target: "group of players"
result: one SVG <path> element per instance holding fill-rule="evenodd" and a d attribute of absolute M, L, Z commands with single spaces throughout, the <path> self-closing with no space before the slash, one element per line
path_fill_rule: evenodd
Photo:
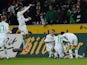
<path fill-rule="evenodd" d="M 78 40 L 77 36 L 71 33 L 63 33 L 63 32 L 60 34 L 56 36 L 53 34 L 55 34 L 55 30 L 51 29 L 53 30 L 50 30 L 50 34 L 47 35 L 45 40 L 46 44 L 46 50 L 48 51 L 49 55 L 49 57 L 52 57 L 54 55 L 55 58 L 59 57 L 60 58 L 64 58 L 66 54 L 67 55 L 69 56 L 67 57 L 72 58 L 73 58 L 73 52 L 71 46 L 73 45 L 75 48 L 75 57 L 78 58 L 79 57 L 78 52 L 77 46 L 78 42 Z M 0 29 L 0 48 L 3 48 L 4 50 L 5 56 L 8 60 L 10 57 L 7 52 L 7 48 L 5 46 L 8 36 L 7 35 L 8 33 L 12 33 L 11 32 L 9 29 L 9 25 L 10 24 L 6 23 L 7 19 L 6 16 L 1 16 Z M 21 35 L 22 33 L 23 37 L 26 37 L 28 33 L 27 26 L 26 28 L 26 23 L 24 23 L 28 21 L 32 19 L 30 17 L 26 18 L 22 15 L 31 7 L 35 5 L 31 4 L 28 4 L 30 5 L 26 7 L 25 8 L 21 7 L 18 8 L 17 17 L 18 23 L 19 21 L 19 26 L 18 27 L 21 32 Z M 27 48 L 26 47 L 25 41 L 23 39 L 23 49 Z M 67 53 L 65 50 L 68 46 L 69 48 L 68 53 L 69 51 L 68 55 Z M 68 43 L 68 45 L 64 47 L 63 44 L 64 43 Z"/>
<path fill-rule="evenodd" d="M 45 40 L 44 40 L 46 44 L 46 50 L 47 50 L 49 54 L 49 58 L 53 57 L 54 58 L 70 58 L 71 59 L 75 57 L 76 58 L 80 58 L 78 57 L 82 58 L 85 56 L 83 55 L 79 55 L 78 52 L 78 47 L 77 49 L 78 43 L 78 39 L 76 35 L 72 33 L 67 32 L 67 33 L 62 32 L 56 36 L 55 35 L 55 30 L 53 29 L 51 30 L 50 31 L 48 35 L 47 35 Z M 72 47 L 73 45 L 74 49 L 73 51 Z"/>
<path fill-rule="evenodd" d="M 7 17 L 5 16 L 1 16 L 0 29 L 0 49 L 3 49 L 5 54 L 5 57 L 8 59 L 11 57 L 8 55 L 6 45 L 5 45 L 7 41 L 8 35 L 8 33 L 12 33 L 11 32 L 9 29 L 9 24 L 5 22 L 7 22 Z M 28 34 L 28 31 L 26 25 L 26 23 L 24 23 L 32 19 L 31 18 L 31 17 L 26 18 L 22 15 L 32 6 L 35 6 L 33 4 L 29 4 L 29 6 L 25 7 L 25 8 L 20 6 L 18 7 L 17 18 L 19 25 L 18 27 L 21 32 L 21 34 L 24 38 L 25 35 L 25 38 Z M 26 47 L 25 41 L 23 39 L 23 49 L 27 48 Z"/>

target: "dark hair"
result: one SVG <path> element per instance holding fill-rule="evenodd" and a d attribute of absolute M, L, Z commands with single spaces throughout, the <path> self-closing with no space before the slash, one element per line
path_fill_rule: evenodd
<path fill-rule="evenodd" d="M 18 12 L 22 7 L 23 9 L 23 6 L 22 6 L 21 6 L 17 7 Z"/>
<path fill-rule="evenodd" d="M 62 32 L 60 34 L 62 35 L 66 32 Z"/>

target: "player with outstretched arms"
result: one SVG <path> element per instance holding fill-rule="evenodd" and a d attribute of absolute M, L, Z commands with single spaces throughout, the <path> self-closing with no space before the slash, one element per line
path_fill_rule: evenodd
<path fill-rule="evenodd" d="M 54 39 L 55 35 L 53 34 L 55 34 L 55 30 L 53 29 L 48 32 L 51 32 L 47 35 L 45 40 L 44 40 L 46 44 L 46 49 L 49 55 L 49 58 L 51 58 L 53 54 L 52 48 L 53 50 L 54 46 Z"/>
<path fill-rule="evenodd" d="M 6 35 L 10 32 L 9 29 L 9 25 L 10 24 L 6 23 L 7 19 L 6 16 L 1 16 L 1 21 L 3 22 L 0 22 L 0 48 L 2 48 L 4 50 L 5 56 L 8 60 L 10 58 L 8 54 L 7 53 L 7 49 L 5 45 L 7 41 L 8 36 Z"/>
<path fill-rule="evenodd" d="M 23 14 L 32 6 L 34 5 L 32 4 L 28 4 L 30 5 L 25 8 L 21 7 L 18 8 L 17 17 L 17 19 L 19 23 L 19 30 L 20 30 L 22 35 L 26 37 L 27 34 L 28 36 L 28 32 L 27 27 L 25 22 L 29 21 L 30 19 L 31 21 L 31 17 L 25 18 L 24 18 Z M 23 41 L 23 48 L 27 47 L 25 45 L 24 39 Z"/>

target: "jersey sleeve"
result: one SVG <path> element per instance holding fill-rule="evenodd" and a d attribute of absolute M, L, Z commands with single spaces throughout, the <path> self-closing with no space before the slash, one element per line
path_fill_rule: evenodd
<path fill-rule="evenodd" d="M 25 18 L 25 22 L 29 21 L 29 18 Z"/>
<path fill-rule="evenodd" d="M 69 41 L 66 34 L 63 34 L 62 39 L 63 37 L 63 41 L 68 42 Z"/>
<path fill-rule="evenodd" d="M 21 14 L 23 14 L 31 7 L 30 6 L 26 7 L 22 12 L 21 10 Z"/>
<path fill-rule="evenodd" d="M 9 31 L 9 24 L 6 24 L 6 33 L 10 32 Z"/>
<path fill-rule="evenodd" d="M 49 35 L 47 35 L 45 40 L 43 40 L 47 43 L 49 43 L 54 42 L 54 38 L 53 40 L 52 37 Z"/>

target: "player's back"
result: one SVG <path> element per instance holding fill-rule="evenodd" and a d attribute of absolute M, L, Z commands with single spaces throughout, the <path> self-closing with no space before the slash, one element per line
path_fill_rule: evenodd
<path fill-rule="evenodd" d="M 59 35 L 55 36 L 54 40 L 55 38 L 55 46 L 62 45 L 63 41 L 63 39 L 62 35 Z"/>
<path fill-rule="evenodd" d="M 5 22 L 0 22 L 0 37 L 6 36 L 9 29 L 8 27 L 10 26 Z"/>
<path fill-rule="evenodd" d="M 77 36 L 75 34 L 71 33 L 64 33 L 63 36 L 67 37 L 69 39 L 73 38 L 77 38 Z"/>

